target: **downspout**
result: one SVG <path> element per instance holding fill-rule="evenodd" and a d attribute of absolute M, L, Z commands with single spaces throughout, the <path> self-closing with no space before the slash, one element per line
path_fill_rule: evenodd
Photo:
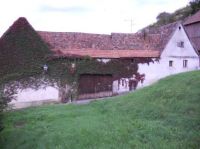
<path fill-rule="evenodd" d="M 199 57 L 199 70 L 200 68 L 200 55 Z"/>

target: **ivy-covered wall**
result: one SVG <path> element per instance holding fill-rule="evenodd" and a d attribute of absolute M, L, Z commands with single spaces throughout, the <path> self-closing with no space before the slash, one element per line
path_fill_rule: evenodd
<path fill-rule="evenodd" d="M 35 75 L 41 73 L 42 69 L 40 68 L 44 65 L 45 61 L 45 57 L 51 53 L 47 46 L 42 40 L 32 27 L 26 20 L 25 18 L 21 18 L 15 22 L 4 34 L 1 38 L 0 41 L 0 78 L 4 80 L 9 80 L 13 78 L 13 79 L 22 78 L 29 76 Z"/>
<path fill-rule="evenodd" d="M 14 93 L 16 92 L 16 88 L 24 88 L 29 86 L 37 88 L 41 82 L 45 82 L 40 80 L 43 72 L 42 67 L 46 62 L 46 57 L 52 53 L 46 44 L 32 27 L 25 18 L 19 18 L 3 35 L 0 40 L 0 81 L 1 89 L 7 88 L 6 93 L 4 90 L 5 97 L 11 98 Z"/>
<path fill-rule="evenodd" d="M 51 80 L 55 80 L 59 85 L 61 87 L 65 87 L 66 84 L 69 85 L 74 92 L 72 93 L 74 98 L 77 98 L 78 92 L 78 88 L 79 78 L 81 74 L 100 74 L 105 75 L 109 74 L 113 76 L 113 82 L 114 80 L 118 80 L 121 78 L 129 78 L 133 76 L 134 73 L 137 76 L 139 76 L 138 72 L 138 63 L 148 63 L 152 61 L 152 59 L 150 58 L 143 58 L 123 59 L 112 59 L 106 63 L 96 60 L 98 59 L 93 59 L 89 57 L 84 57 L 79 59 L 75 58 L 74 59 L 70 58 L 59 58 L 51 60 L 49 60 L 47 64 L 48 64 L 49 68 L 45 76 L 51 79 Z M 65 94 L 65 96 L 69 96 L 71 95 Z M 63 99 L 65 98 L 69 98 L 67 97 L 63 97 Z M 86 86 L 87 88 L 87 83 Z"/>
<path fill-rule="evenodd" d="M 78 94 L 78 81 L 81 74 L 111 74 L 113 77 L 113 81 L 123 77 L 124 78 L 130 77 L 134 74 L 137 74 L 138 67 L 138 63 L 148 63 L 152 61 L 151 58 L 144 58 L 122 59 L 113 59 L 106 63 L 100 62 L 95 59 L 89 57 L 73 58 L 52 58 L 53 54 L 46 43 L 44 42 L 38 34 L 27 21 L 25 18 L 19 18 L 3 35 L 0 40 L 0 80 L 1 88 L 6 89 L 5 95 L 11 97 L 15 94 L 17 89 L 23 89 L 31 87 L 37 89 L 42 85 L 57 85 L 60 89 L 62 100 L 66 99 L 73 94 L 73 98 L 76 98 Z M 44 72 L 43 67 L 44 63 L 48 65 L 48 71 Z M 65 90 L 67 84 L 70 89 L 71 93 L 66 93 Z"/>

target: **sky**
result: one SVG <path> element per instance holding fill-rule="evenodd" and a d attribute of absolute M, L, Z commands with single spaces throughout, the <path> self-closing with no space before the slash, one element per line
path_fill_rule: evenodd
<path fill-rule="evenodd" d="M 156 21 L 156 17 L 159 13 L 164 11 L 168 12 L 172 12 L 187 5 L 189 2 L 189 0 L 0 0 L 0 35 L 2 35 L 14 21 L 20 17 L 26 17 L 29 22 L 34 28 L 35 30 L 46 31 L 69 32 L 81 32 L 92 33 L 109 34 L 113 32 L 122 33 L 128 33 L 135 32 L 144 27 Z"/>

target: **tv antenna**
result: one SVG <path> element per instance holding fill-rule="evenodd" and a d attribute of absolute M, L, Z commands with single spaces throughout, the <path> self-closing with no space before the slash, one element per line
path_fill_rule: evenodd
<path fill-rule="evenodd" d="M 131 17 L 131 19 L 125 19 L 124 21 L 131 23 L 130 24 L 130 30 L 131 34 L 133 31 L 134 21 Z"/>

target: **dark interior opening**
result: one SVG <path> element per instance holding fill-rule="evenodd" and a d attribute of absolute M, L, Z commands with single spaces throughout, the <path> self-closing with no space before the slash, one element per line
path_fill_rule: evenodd
<path fill-rule="evenodd" d="M 79 91 L 79 95 L 82 94 L 96 93 L 108 91 L 112 91 L 112 87 L 113 77 L 111 74 L 81 74 L 79 80 L 79 88 L 78 86 Z"/>

